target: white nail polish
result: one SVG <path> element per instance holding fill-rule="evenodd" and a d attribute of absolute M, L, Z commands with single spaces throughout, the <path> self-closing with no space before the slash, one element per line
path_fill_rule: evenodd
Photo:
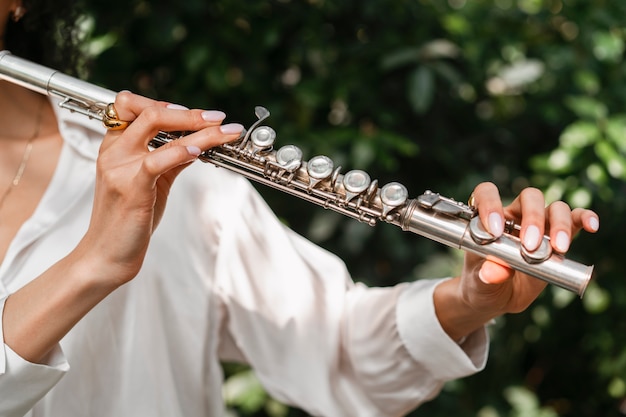
<path fill-rule="evenodd" d="M 244 129 L 243 125 L 236 123 L 231 123 L 224 125 L 220 126 L 220 131 L 224 134 L 240 134 L 243 130 Z"/>
<path fill-rule="evenodd" d="M 186 107 L 178 104 L 169 104 L 166 106 L 168 109 L 177 110 L 190 110 Z"/>
<path fill-rule="evenodd" d="M 591 217 L 589 221 L 589 227 L 590 227 L 592 231 L 597 231 L 599 228 L 599 222 L 598 218 L 594 217 Z"/>
<path fill-rule="evenodd" d="M 502 218 L 498 213 L 494 212 L 489 214 L 488 220 L 489 224 L 489 230 L 491 234 L 497 237 L 501 236 L 504 230 L 504 226 Z"/>
<path fill-rule="evenodd" d="M 566 252 L 569 248 L 570 244 L 570 240 L 566 232 L 562 231 L 559 231 L 556 236 L 556 239 L 555 244 L 558 251 L 562 253 Z"/>
<path fill-rule="evenodd" d="M 480 281 L 486 284 L 491 284 L 484 278 L 483 273 L 483 268 L 481 268 L 478 273 L 478 278 L 479 276 Z"/>
<path fill-rule="evenodd" d="M 220 122 L 225 119 L 226 115 L 225 113 L 221 111 L 210 110 L 208 111 L 204 111 L 201 113 L 201 117 L 206 121 L 213 122 Z"/>
<path fill-rule="evenodd" d="M 532 225 L 527 227 L 525 232 L 523 241 L 524 245 L 527 249 L 531 251 L 537 249 L 539 243 L 540 235 L 538 227 Z"/>
<path fill-rule="evenodd" d="M 189 154 L 195 156 L 199 156 L 202 152 L 202 151 L 199 147 L 195 146 L 187 146 L 186 148 Z"/>

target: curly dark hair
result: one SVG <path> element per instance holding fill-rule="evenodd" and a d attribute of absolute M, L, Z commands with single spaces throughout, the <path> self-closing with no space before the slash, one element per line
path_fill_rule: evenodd
<path fill-rule="evenodd" d="M 82 12 L 82 3 L 75 0 L 23 0 L 22 4 L 27 12 L 19 22 L 14 22 L 11 18 L 7 24 L 5 36 L 5 47 L 14 54 L 50 67 L 73 74 L 77 74 L 80 56 L 79 41 L 79 25 Z"/>

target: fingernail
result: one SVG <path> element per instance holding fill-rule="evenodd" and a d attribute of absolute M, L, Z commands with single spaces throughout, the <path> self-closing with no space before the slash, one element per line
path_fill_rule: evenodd
<path fill-rule="evenodd" d="M 478 273 L 479 280 L 486 284 L 490 284 L 483 276 L 483 269 L 482 266 Z"/>
<path fill-rule="evenodd" d="M 199 156 L 202 152 L 200 148 L 196 146 L 187 146 L 186 148 L 189 154 L 195 156 Z"/>
<path fill-rule="evenodd" d="M 563 253 L 567 251 L 569 248 L 570 244 L 570 240 L 566 232 L 562 231 L 559 231 L 556 236 L 556 240 L 555 243 L 557 250 Z"/>
<path fill-rule="evenodd" d="M 491 234 L 497 237 L 501 236 L 503 232 L 504 228 L 503 221 L 500 215 L 499 214 L 494 212 L 494 213 L 489 214 L 488 220 L 489 224 L 489 230 Z"/>
<path fill-rule="evenodd" d="M 540 235 L 538 227 L 532 225 L 527 227 L 524 235 L 524 239 L 523 243 L 527 250 L 534 250 L 538 247 Z"/>
<path fill-rule="evenodd" d="M 177 110 L 190 110 L 186 107 L 178 104 L 176 104 L 171 103 L 166 106 L 168 109 Z"/>
<path fill-rule="evenodd" d="M 236 123 L 229 123 L 231 124 L 227 124 L 220 126 L 220 131 L 224 134 L 240 134 L 243 130 L 244 129 L 243 125 Z"/>
<path fill-rule="evenodd" d="M 219 122 L 225 119 L 226 115 L 224 112 L 220 111 L 211 110 L 209 111 L 204 111 L 201 113 L 201 117 L 206 121 L 213 122 Z"/>
<path fill-rule="evenodd" d="M 589 220 L 589 226 L 591 229 L 591 230 L 595 232 L 595 231 L 599 230 L 599 219 L 595 217 L 591 217 Z"/>

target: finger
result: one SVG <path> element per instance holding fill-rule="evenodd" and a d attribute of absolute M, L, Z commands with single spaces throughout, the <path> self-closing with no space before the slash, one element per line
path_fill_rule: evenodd
<path fill-rule="evenodd" d="M 115 109 L 118 115 L 119 119 L 127 121 L 134 121 L 146 108 L 159 105 L 164 107 L 169 103 L 161 102 L 140 95 L 134 94 L 129 91 L 121 91 L 116 95 L 115 104 Z"/>
<path fill-rule="evenodd" d="M 203 127 L 220 124 L 226 117 L 225 113 L 215 110 L 191 110 L 184 106 L 166 102 L 153 100 L 127 91 L 122 91 L 116 96 L 115 107 L 120 119 L 127 121 L 133 121 L 139 118 L 147 109 L 151 109 L 156 113 L 149 113 L 145 115 L 146 119 L 168 123 L 168 119 L 162 119 L 162 115 L 176 115 L 175 111 L 184 111 L 178 114 L 179 118 L 172 120 L 172 125 L 163 124 L 162 128 L 168 130 L 182 130 L 182 126 L 175 123 L 192 123 L 190 130 L 198 130 Z"/>
<path fill-rule="evenodd" d="M 569 248 L 571 241 L 573 226 L 573 218 L 571 209 L 567 204 L 561 201 L 557 201 L 557 202 L 550 204 L 546 210 L 549 230 L 550 242 L 551 245 L 554 250 L 560 253 L 565 253 Z"/>
<path fill-rule="evenodd" d="M 239 137 L 244 128 L 239 124 L 229 124 L 227 125 L 209 127 L 193 133 L 178 140 L 170 142 L 147 154 L 144 159 L 143 166 L 143 171 L 147 176 L 149 184 L 153 184 L 156 178 L 183 164 L 187 164 L 197 158 L 203 150 L 222 144 Z"/>
<path fill-rule="evenodd" d="M 485 284 L 492 285 L 502 284 L 511 279 L 515 276 L 516 272 L 509 268 L 492 261 L 487 260 L 483 264 L 478 274 L 480 280 Z M 525 281 L 526 291 L 533 293 L 538 294 L 547 286 L 547 282 L 531 277 L 524 276 Z"/>
<path fill-rule="evenodd" d="M 133 122 L 144 109 L 151 106 L 158 106 L 156 105 L 166 106 L 167 103 L 157 101 L 146 97 L 131 93 L 130 91 L 125 90 L 118 93 L 113 104 L 113 108 L 117 116 L 116 117 L 120 120 L 128 122 Z M 109 130 L 108 132 L 114 137 L 119 136 L 124 133 L 124 129 L 120 129 L 118 130 Z"/>
<path fill-rule="evenodd" d="M 146 186 L 150 188 L 154 186 L 158 178 L 169 171 L 175 170 L 176 174 L 185 166 L 194 161 L 202 151 L 198 148 L 193 146 L 172 146 L 162 149 L 160 152 L 151 152 L 144 157 L 141 166 L 141 174 L 136 177 L 138 187 Z"/>
<path fill-rule="evenodd" d="M 115 139 L 122 135 L 130 139 L 123 142 L 128 146 L 140 146 L 143 150 L 159 131 L 195 131 L 210 126 L 215 126 L 221 124 L 226 116 L 224 112 L 212 110 L 190 110 L 183 106 L 154 100 L 125 91 L 121 91 L 116 97 L 115 108 L 119 118 L 126 121 L 132 121 L 131 125 L 123 131 L 110 132 L 109 138 Z M 109 144 L 103 143 L 105 149 Z"/>
<path fill-rule="evenodd" d="M 136 120 L 139 114 L 146 108 L 159 105 L 164 106 L 168 103 L 162 103 L 152 99 L 131 93 L 130 91 L 121 91 L 116 96 L 114 107 L 118 119 L 128 122 L 132 122 Z M 108 130 L 101 145 L 101 151 L 108 149 L 116 140 L 118 138 L 126 133 L 126 129 L 121 129 L 119 130 Z"/>
<path fill-rule="evenodd" d="M 181 131 L 185 132 L 189 131 L 194 132 L 209 127 L 219 125 L 225 117 L 224 112 L 197 110 L 183 110 L 170 107 L 150 106 L 143 110 L 137 118 L 126 130 L 124 134 L 125 138 L 130 138 L 124 142 L 128 147 L 139 147 L 144 150 L 153 138 L 157 135 L 159 131 L 174 132 Z"/>
<path fill-rule="evenodd" d="M 520 238 L 522 243 L 527 250 L 532 251 L 536 250 L 539 246 L 544 236 L 546 217 L 545 200 L 542 192 L 535 188 L 530 187 L 523 190 L 520 194 L 508 208 L 515 217 L 521 218 L 520 225 Z"/>
<path fill-rule="evenodd" d="M 475 205 L 482 223 L 492 235 L 497 237 L 501 236 L 504 230 L 504 214 L 501 200 L 499 192 L 497 188 L 493 183 L 486 182 L 478 185 L 472 194 L 474 198 Z"/>
<path fill-rule="evenodd" d="M 208 127 L 184 136 L 179 139 L 169 142 L 155 150 L 152 153 L 161 152 L 170 147 L 175 146 L 189 146 L 196 147 L 202 151 L 228 142 L 240 137 L 240 136 L 244 129 L 243 125 L 236 123 L 232 123 L 224 125 Z"/>
<path fill-rule="evenodd" d="M 600 225 L 599 218 L 597 214 L 591 210 L 579 208 L 577 208 L 572 211 L 573 227 L 572 234 L 577 233 L 581 228 L 588 232 L 593 233 L 598 232 Z"/>
<path fill-rule="evenodd" d="M 514 272 L 512 269 L 506 267 L 491 261 L 485 261 L 481 267 L 478 274 L 479 278 L 483 283 L 492 285 L 495 284 L 499 284 L 503 283 L 512 277 Z"/>

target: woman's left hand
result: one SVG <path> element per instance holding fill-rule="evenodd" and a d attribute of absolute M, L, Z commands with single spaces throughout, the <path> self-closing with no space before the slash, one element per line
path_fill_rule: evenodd
<path fill-rule="evenodd" d="M 547 285 L 544 281 L 488 260 L 477 255 L 466 253 L 462 275 L 439 286 L 435 294 L 435 303 L 443 302 L 437 312 L 444 328 L 453 338 L 460 338 L 489 320 L 502 314 L 521 312 L 530 305 Z M 546 205 L 542 192 L 534 188 L 525 188 L 510 205 L 504 208 L 497 187 L 491 183 L 481 183 L 473 191 L 473 200 L 482 224 L 492 235 L 499 236 L 504 232 L 505 219 L 511 220 L 520 225 L 520 239 L 525 248 L 531 252 L 537 249 L 544 235 L 549 236 L 553 251 L 563 254 L 567 252 L 573 237 L 582 229 L 588 232 L 596 232 L 599 227 L 599 219 L 596 213 L 590 210 L 578 208 L 572 210 L 566 203 L 559 201 Z M 446 297 L 453 297 L 463 306 L 457 313 L 463 311 L 469 315 L 465 317 L 451 317 L 444 310 L 451 299 Z"/>

